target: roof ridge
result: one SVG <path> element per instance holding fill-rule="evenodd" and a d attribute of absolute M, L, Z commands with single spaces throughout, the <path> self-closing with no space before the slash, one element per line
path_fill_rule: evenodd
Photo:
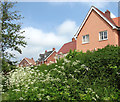
<path fill-rule="evenodd" d="M 111 17 L 108 18 L 105 14 L 106 13 L 104 13 L 94 6 L 91 6 L 91 7 L 88 12 L 85 18 L 80 26 L 77 31 L 75 35 L 73 36 L 77 38 L 79 34 L 79 33 L 84 25 L 89 16 L 93 10 L 105 21 L 114 29 L 118 29 L 114 21 L 113 21 Z M 110 11 L 109 10 L 109 12 L 110 12 Z"/>
<path fill-rule="evenodd" d="M 111 17 L 107 17 L 107 16 L 105 16 L 105 13 L 102 12 L 101 10 L 99 10 L 98 8 L 94 7 L 96 9 L 107 19 L 116 26 L 115 22 L 112 19 Z M 107 9 L 107 11 L 109 11 L 111 13 L 110 11 Z M 110 20 L 109 19 L 110 19 Z M 111 20 L 111 21 L 110 20 Z M 111 21 L 112 21 L 112 22 Z"/>
<path fill-rule="evenodd" d="M 77 42 L 75 41 L 77 40 L 65 43 L 66 44 L 74 42 Z"/>
<path fill-rule="evenodd" d="M 66 43 L 61 47 L 57 53 L 58 54 L 61 52 L 64 54 L 68 52 L 69 52 L 70 48 L 72 50 L 76 49 L 76 41 L 77 40 Z"/>

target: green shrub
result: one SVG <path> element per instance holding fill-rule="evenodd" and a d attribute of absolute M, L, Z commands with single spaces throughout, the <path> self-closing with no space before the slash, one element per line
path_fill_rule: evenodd
<path fill-rule="evenodd" d="M 70 52 L 66 57 L 61 59 L 57 61 L 57 63 L 49 65 L 49 66 L 46 65 L 36 66 L 29 68 L 22 68 L 14 69 L 10 71 L 7 77 L 7 81 L 6 82 L 8 90 L 6 90 L 4 94 L 3 94 L 5 98 L 3 99 L 12 100 L 57 100 L 64 101 L 73 100 L 78 101 L 82 100 L 86 101 L 87 100 L 94 101 L 105 100 L 116 101 L 120 101 L 120 78 L 119 51 L 120 47 L 111 46 L 107 46 L 107 47 L 92 52 L 88 51 L 85 53 L 81 52 L 71 51 Z"/>

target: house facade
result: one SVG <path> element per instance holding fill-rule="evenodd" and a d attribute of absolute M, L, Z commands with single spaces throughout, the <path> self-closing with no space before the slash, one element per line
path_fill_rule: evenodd
<path fill-rule="evenodd" d="M 25 57 L 25 58 L 20 61 L 19 66 L 20 67 L 28 67 L 36 65 L 36 64 L 33 58 L 30 59 Z"/>
<path fill-rule="evenodd" d="M 72 51 L 76 50 L 76 42 L 75 38 L 72 38 L 72 41 L 64 44 L 59 50 L 56 55 L 56 59 L 62 58 L 66 56 L 71 49 Z"/>
<path fill-rule="evenodd" d="M 108 10 L 104 13 L 98 9 L 96 7 L 92 6 L 89 11 L 83 22 L 79 28 L 76 34 L 75 35 L 76 39 L 77 37 L 76 44 L 77 42 L 76 47 L 77 51 L 81 51 L 86 52 L 88 50 L 92 51 L 93 50 L 97 50 L 98 48 L 102 48 L 108 45 L 116 45 L 120 46 L 120 17 L 114 18 L 112 19 L 110 15 L 110 11 L 108 11 Z"/>
<path fill-rule="evenodd" d="M 48 51 L 46 50 L 44 54 L 40 54 L 38 59 L 36 63 L 38 64 L 36 65 L 47 64 L 48 65 L 52 63 L 55 63 L 56 60 L 55 59 L 56 52 L 54 47 L 52 50 L 53 51 Z"/>

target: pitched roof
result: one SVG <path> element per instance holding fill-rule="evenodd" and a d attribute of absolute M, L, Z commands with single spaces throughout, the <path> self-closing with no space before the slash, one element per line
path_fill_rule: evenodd
<path fill-rule="evenodd" d="M 24 59 L 31 65 L 31 64 L 34 65 L 36 64 L 33 58 L 30 59 L 25 57 Z"/>
<path fill-rule="evenodd" d="M 120 26 L 120 17 L 117 17 L 112 19 L 119 28 Z"/>
<path fill-rule="evenodd" d="M 50 51 L 46 52 L 43 54 L 38 55 L 41 57 L 37 60 L 41 61 L 43 61 L 47 60 L 47 58 L 55 51 Z"/>
<path fill-rule="evenodd" d="M 76 48 L 76 40 L 71 42 L 66 43 L 62 46 L 58 52 L 59 55 L 60 53 L 61 52 L 63 53 L 61 54 L 65 54 L 68 53 L 71 49 L 73 52 Z"/>
<path fill-rule="evenodd" d="M 98 9 L 99 8 L 93 7 L 100 12 L 106 19 L 107 17 L 107 21 L 108 19 L 112 24 L 116 26 L 115 22 L 113 21 L 111 17 L 106 16 L 105 13 L 104 13 Z M 108 10 L 107 9 L 107 11 L 108 11 Z"/>
<path fill-rule="evenodd" d="M 112 26 L 113 29 L 119 29 L 117 27 L 117 23 L 115 23 L 113 19 L 110 17 L 109 17 L 104 13 L 97 8 L 93 6 L 92 6 L 89 11 L 87 15 L 79 28 L 77 32 L 74 36 L 77 37 L 82 28 L 90 14 L 91 14 L 92 10 L 93 10 L 102 18 L 111 26 Z M 108 11 L 108 10 L 107 9 L 107 11 Z"/>

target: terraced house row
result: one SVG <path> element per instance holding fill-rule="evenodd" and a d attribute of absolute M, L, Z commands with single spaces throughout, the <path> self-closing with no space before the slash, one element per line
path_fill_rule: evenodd
<path fill-rule="evenodd" d="M 112 18 L 111 19 L 111 14 L 109 10 L 106 10 L 104 13 L 97 8 L 93 6 L 92 6 L 88 12 L 85 18 L 82 23 L 77 32 L 72 39 L 72 41 L 64 44 L 57 53 L 54 47 L 53 50 L 48 52 L 47 51 L 43 54 L 40 54 L 40 55 L 37 61 L 36 65 L 39 65 L 44 63 L 46 64 L 55 63 L 56 61 L 56 59 L 58 59 L 62 57 L 66 56 L 70 49 L 73 50 L 81 51 L 86 52 L 88 50 L 92 51 L 93 50 L 97 50 L 99 48 L 103 48 L 108 45 L 115 45 L 120 46 L 120 17 Z M 20 65 L 19 63 L 19 66 L 26 66 L 24 65 Z M 21 63 L 23 61 L 22 59 Z M 35 64 L 30 64 L 33 65 Z"/>

